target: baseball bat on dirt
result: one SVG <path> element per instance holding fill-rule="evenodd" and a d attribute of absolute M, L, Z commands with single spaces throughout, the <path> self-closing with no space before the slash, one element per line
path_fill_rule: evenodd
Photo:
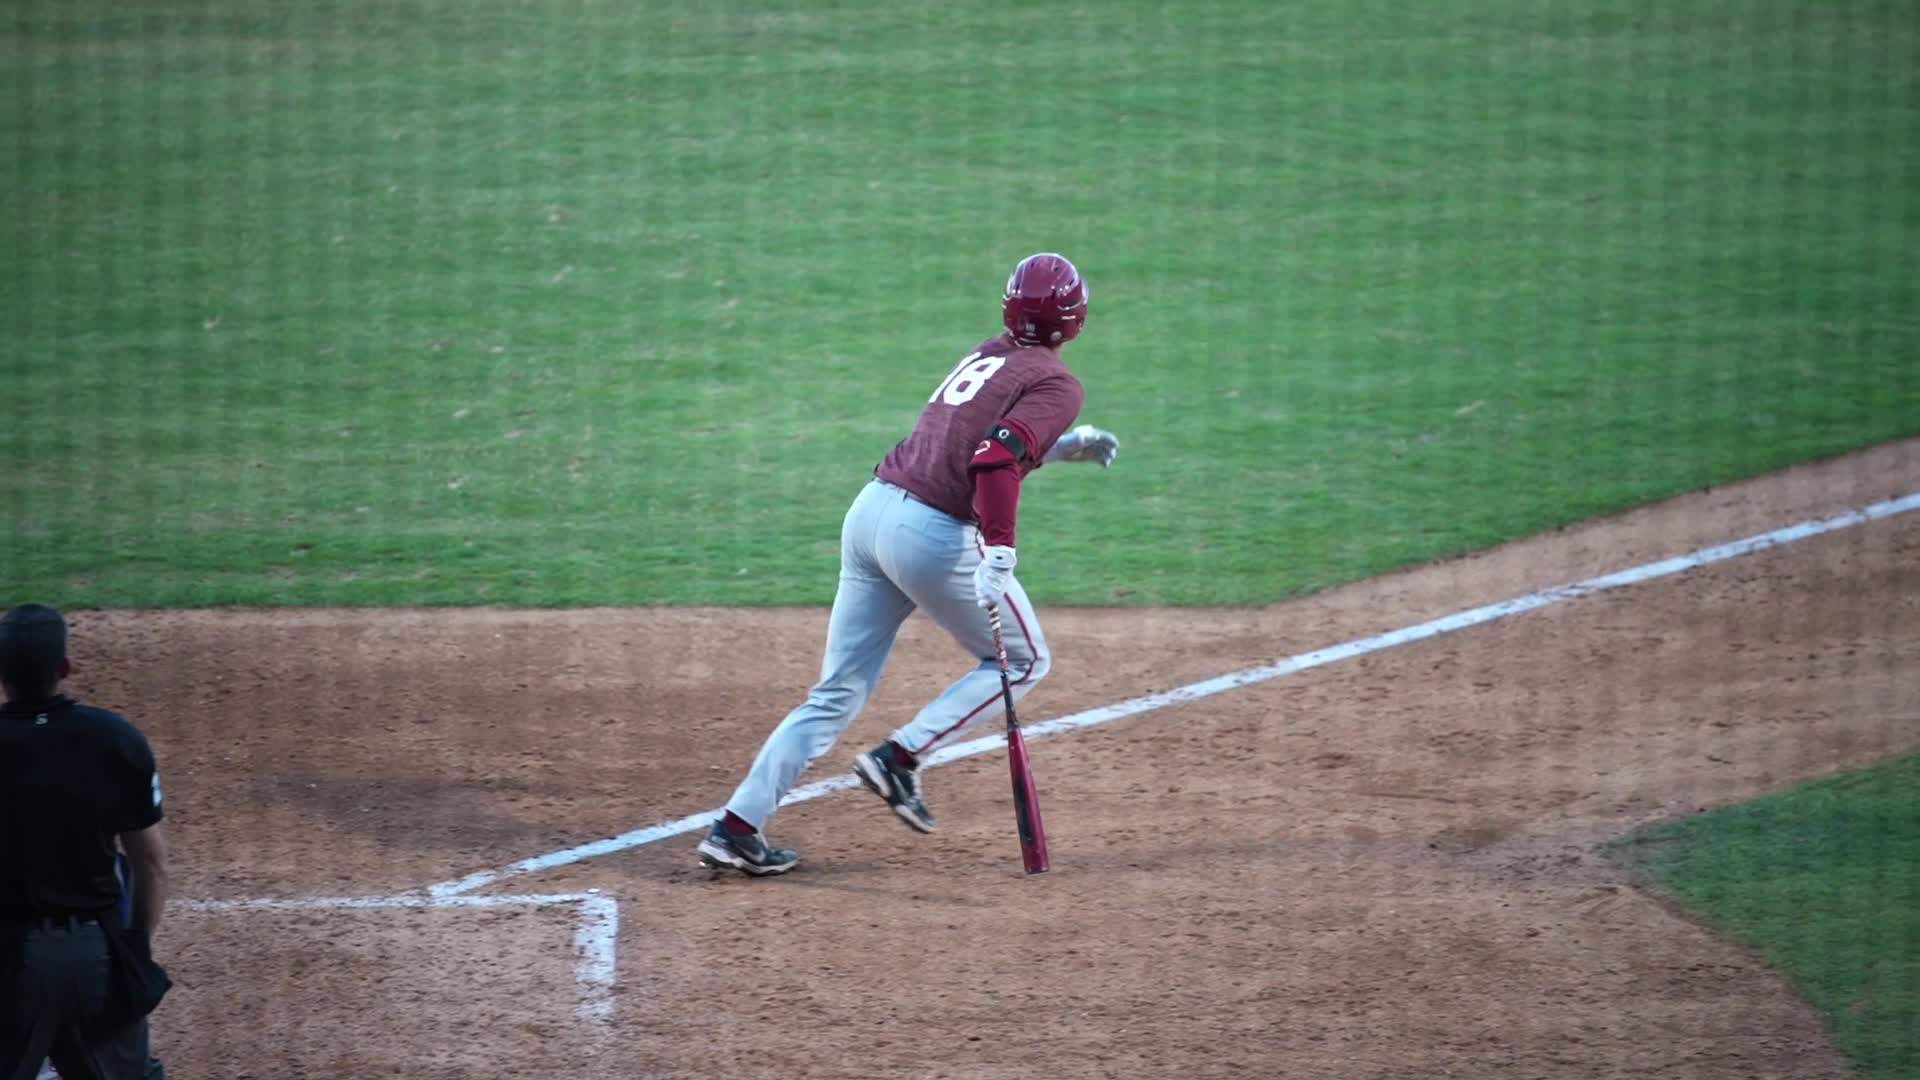
<path fill-rule="evenodd" d="M 1047 872 L 1049 868 L 1047 845 L 1033 777 L 1020 727 L 1017 722 L 998 605 L 994 604 L 987 609 L 999 670 L 1007 722 L 1007 740 L 1017 828 L 1025 871 L 1029 875 Z"/>

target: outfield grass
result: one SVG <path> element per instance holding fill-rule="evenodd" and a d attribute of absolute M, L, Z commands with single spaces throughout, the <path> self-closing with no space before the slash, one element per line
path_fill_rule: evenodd
<path fill-rule="evenodd" d="M 1869 1080 L 1910 1080 L 1920 1076 L 1920 754 L 1691 818 L 1642 830 L 1614 847 L 1612 854 L 1650 877 L 1657 886 L 1702 914 L 1712 926 L 1755 949 L 1767 962 L 1787 973 L 1824 1018 L 1836 1041 Z"/>
<path fill-rule="evenodd" d="M 959 353 L 996 328 L 997 289 L 1011 263 L 1036 248 L 1067 251 L 1090 276 L 1095 313 L 1069 358 L 1089 384 L 1086 417 L 1123 435 L 1115 471 L 1043 471 L 1024 501 L 1022 576 L 1045 603 L 1258 603 L 1919 430 L 1920 25 L 1905 2 L 1439 0 L 1435 3 L 857 3 L 556 0 L 27 0 L 0 16 L 0 123 L 13 166 L 0 192 L 0 319 L 8 348 L 0 479 L 10 535 L 0 594 L 70 605 L 816 603 L 829 598 L 843 506 Z"/>

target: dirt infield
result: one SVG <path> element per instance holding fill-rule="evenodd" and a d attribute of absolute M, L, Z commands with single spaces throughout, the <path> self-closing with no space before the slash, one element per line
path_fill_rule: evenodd
<path fill-rule="evenodd" d="M 772 831 L 807 857 L 790 878 L 757 883 L 698 870 L 687 835 L 517 878 L 476 895 L 579 894 L 594 888 L 620 906 L 611 991 L 585 977 L 597 944 L 566 905 L 175 911 L 158 946 L 179 984 L 156 1018 L 156 1044 L 177 1077 L 1102 1076 L 1839 1078 L 1845 1071 L 1809 1009 L 1756 961 L 1634 889 L 1592 849 L 1633 825 L 1919 747 L 1920 656 L 1920 512 L 1855 528 L 1033 744 L 1055 872 L 1021 875 L 1002 756 L 975 757 L 929 774 L 942 833 L 918 838 L 861 793 L 840 793 L 784 811 Z M 182 898 L 384 896 L 713 807 L 817 669 L 821 611 L 77 613 L 72 622 L 80 695 L 126 711 L 152 734 L 166 781 Z M 1269 608 L 1225 611 L 1044 611 L 1057 668 L 1027 707 L 1037 721 L 1920 489 L 1920 440 L 1699 495 L 1501 549 Z M 963 660 L 916 619 L 868 712 L 812 776 L 827 776 L 941 686 Z"/>

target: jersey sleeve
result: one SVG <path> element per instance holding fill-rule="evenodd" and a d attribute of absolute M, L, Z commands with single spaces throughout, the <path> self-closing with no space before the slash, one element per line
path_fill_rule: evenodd
<path fill-rule="evenodd" d="M 133 832 L 151 827 L 162 819 L 162 799 L 160 781 L 155 760 L 147 739 L 130 725 L 126 725 L 115 741 L 114 747 L 120 817 L 113 827 L 116 832 Z"/>
<path fill-rule="evenodd" d="M 1021 394 L 981 437 L 969 465 L 970 471 L 978 472 L 1015 465 L 1020 476 L 1041 466 L 1047 453 L 1077 417 L 1083 398 L 1083 389 L 1073 376 L 1062 373 L 1038 381 Z"/>
<path fill-rule="evenodd" d="M 1046 454 L 1075 421 L 1084 402 L 1084 390 L 1076 378 L 1063 371 L 1034 383 L 1014 403 L 1005 419 L 1017 422 L 1028 436 L 1022 468 L 1024 472 L 1039 467 Z"/>

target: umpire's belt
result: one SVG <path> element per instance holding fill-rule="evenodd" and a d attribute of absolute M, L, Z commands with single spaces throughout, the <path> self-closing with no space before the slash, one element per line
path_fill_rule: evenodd
<path fill-rule="evenodd" d="M 36 915 L 25 919 L 9 919 L 0 921 L 0 925 L 10 929 L 45 930 L 63 929 L 75 932 L 83 926 L 101 922 L 101 916 L 97 914 Z"/>

